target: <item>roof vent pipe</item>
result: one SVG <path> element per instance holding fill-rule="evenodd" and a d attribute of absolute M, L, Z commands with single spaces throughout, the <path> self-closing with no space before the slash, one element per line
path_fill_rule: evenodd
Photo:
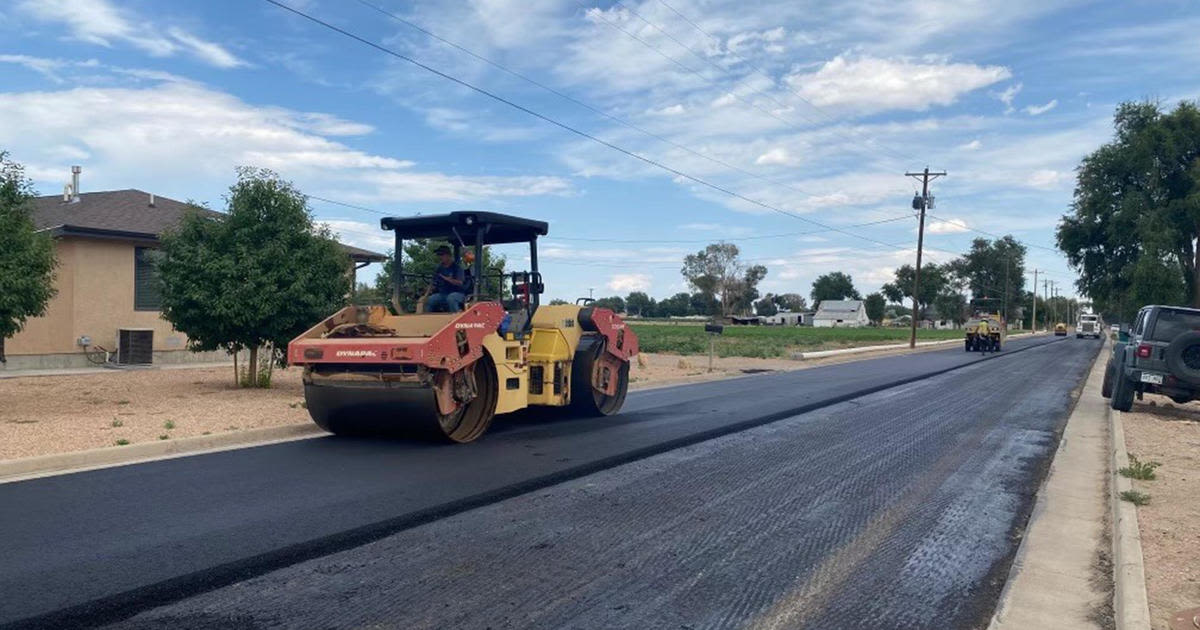
<path fill-rule="evenodd" d="M 148 202 L 149 207 L 155 207 L 155 197 L 154 193 L 149 193 L 149 204 Z"/>
<path fill-rule="evenodd" d="M 72 177 L 71 187 L 72 191 L 72 201 L 76 203 L 79 199 L 79 181 L 81 170 L 81 166 L 75 165 L 71 167 Z"/>

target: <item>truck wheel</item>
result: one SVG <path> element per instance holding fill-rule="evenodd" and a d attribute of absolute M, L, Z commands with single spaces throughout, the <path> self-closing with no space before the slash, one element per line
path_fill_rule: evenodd
<path fill-rule="evenodd" d="M 1111 398 L 1114 378 L 1114 367 L 1113 360 L 1110 358 L 1107 362 L 1103 379 L 1101 393 L 1104 398 Z"/>
<path fill-rule="evenodd" d="M 1126 412 L 1130 411 L 1135 395 L 1133 383 L 1129 381 L 1128 377 L 1122 373 L 1116 373 L 1114 377 L 1110 407 L 1115 410 Z"/>
<path fill-rule="evenodd" d="M 1192 385 L 1200 385 L 1200 332 L 1190 331 L 1177 336 L 1165 349 L 1165 359 L 1169 371 L 1177 378 Z"/>

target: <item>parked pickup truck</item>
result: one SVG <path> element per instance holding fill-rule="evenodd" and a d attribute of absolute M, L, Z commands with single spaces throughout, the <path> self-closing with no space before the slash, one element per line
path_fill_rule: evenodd
<path fill-rule="evenodd" d="M 1091 337 L 1097 339 L 1101 338 L 1102 325 L 1097 314 L 1080 314 L 1076 329 L 1076 338 Z"/>
<path fill-rule="evenodd" d="M 1130 411 L 1135 396 L 1140 400 L 1145 392 L 1166 395 L 1179 404 L 1200 398 L 1200 309 L 1154 305 L 1144 307 L 1138 312 L 1127 342 L 1116 344 L 1107 365 L 1101 393 L 1110 400 L 1110 406 L 1115 410 Z"/>

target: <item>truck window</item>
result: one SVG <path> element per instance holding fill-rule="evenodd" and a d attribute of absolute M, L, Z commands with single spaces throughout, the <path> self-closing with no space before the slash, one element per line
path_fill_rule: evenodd
<path fill-rule="evenodd" d="M 1159 311 L 1154 323 L 1150 338 L 1159 341 L 1169 341 L 1183 333 L 1191 331 L 1200 331 L 1200 312 L 1195 312 L 1163 309 Z"/>
<path fill-rule="evenodd" d="M 1133 335 L 1140 335 L 1142 332 L 1144 322 L 1146 317 L 1147 311 L 1142 311 L 1138 313 L 1132 332 Z"/>

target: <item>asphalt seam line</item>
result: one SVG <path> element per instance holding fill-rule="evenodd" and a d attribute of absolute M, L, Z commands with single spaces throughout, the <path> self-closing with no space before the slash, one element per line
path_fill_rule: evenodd
<path fill-rule="evenodd" d="M 128 619 L 140 612 L 223 587 L 301 562 L 361 546 L 393 534 L 564 482 L 671 451 L 828 407 L 858 398 L 974 366 L 987 361 L 1015 355 L 1028 350 L 1043 348 L 1067 340 L 1063 338 L 985 356 L 978 360 L 916 376 L 905 377 L 831 398 L 647 446 L 540 477 L 533 478 L 468 497 L 285 547 L 76 605 L 56 611 L 16 621 L 0 628 L 31 628 L 96 627 Z"/>

